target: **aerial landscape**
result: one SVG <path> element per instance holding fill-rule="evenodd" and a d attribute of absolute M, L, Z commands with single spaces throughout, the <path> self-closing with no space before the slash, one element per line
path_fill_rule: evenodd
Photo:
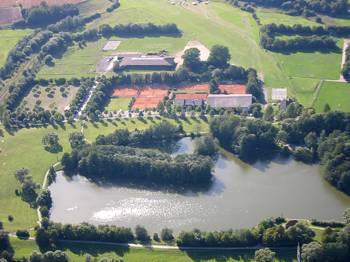
<path fill-rule="evenodd" d="M 350 1 L 346 0 L 0 0 L 0 262 L 91 262 L 191 261 L 320 262 L 350 262 Z"/>

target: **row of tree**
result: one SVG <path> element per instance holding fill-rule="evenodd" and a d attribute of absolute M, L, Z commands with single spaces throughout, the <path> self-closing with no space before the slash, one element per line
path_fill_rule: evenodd
<path fill-rule="evenodd" d="M 271 8 L 277 8 L 290 15 L 294 15 L 313 16 L 317 14 L 322 14 L 330 16 L 335 16 L 346 15 L 349 8 L 349 4 L 347 0 L 291 0 L 287 1 L 283 0 L 229 0 L 227 1 L 232 3 L 237 2 L 241 2 L 264 7 Z"/>
<path fill-rule="evenodd" d="M 345 80 L 346 79 L 348 82 L 350 79 L 350 46 L 348 46 L 345 51 L 345 64 L 343 66 L 342 70 L 342 74 Z"/>
<path fill-rule="evenodd" d="M 324 27 L 320 26 L 309 27 L 311 26 L 295 25 L 291 26 L 282 24 L 278 25 L 273 23 L 261 27 L 260 36 L 260 43 L 263 48 L 273 51 L 280 52 L 303 51 L 314 51 L 312 50 L 327 51 L 337 49 L 336 40 L 332 37 L 345 37 L 350 35 L 350 26 L 328 26 Z M 281 39 L 277 37 L 282 36 L 282 35 L 293 36 L 288 39 Z M 294 35 L 300 35 L 297 37 Z"/>

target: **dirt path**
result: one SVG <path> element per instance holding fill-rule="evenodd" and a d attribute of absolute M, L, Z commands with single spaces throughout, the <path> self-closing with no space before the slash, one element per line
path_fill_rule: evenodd
<path fill-rule="evenodd" d="M 191 40 L 193 41 L 189 41 L 183 50 L 179 52 L 175 55 L 175 61 L 177 64 L 176 70 L 177 69 L 183 64 L 183 59 L 182 57 L 186 50 L 193 48 L 197 48 L 200 52 L 200 60 L 203 61 L 207 61 L 209 57 L 210 53 L 210 50 L 204 45 L 200 42 L 196 40 Z"/>
<path fill-rule="evenodd" d="M 350 39 L 344 39 L 343 49 L 342 51 L 342 55 L 341 68 L 342 70 L 346 62 L 346 51 L 350 44 Z M 344 75 L 340 74 L 340 77 L 338 81 L 341 82 L 346 82 L 346 81 L 343 76 Z"/>

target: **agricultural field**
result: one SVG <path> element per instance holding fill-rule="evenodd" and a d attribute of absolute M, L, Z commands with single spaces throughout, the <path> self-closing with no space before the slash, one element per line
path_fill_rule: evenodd
<path fill-rule="evenodd" d="M 43 0 L 1 0 L 0 5 L 0 7 L 4 7 L 17 6 L 21 5 L 26 8 L 29 8 L 33 6 L 38 6 Z M 50 5 L 55 5 L 72 4 L 76 4 L 84 1 L 86 0 L 44 0 L 44 1 Z"/>
<path fill-rule="evenodd" d="M 26 29 L 24 30 L 0 30 L 0 36 L 1 34 L 0 43 L 0 67 L 3 66 L 6 61 L 8 54 L 12 48 L 16 45 L 17 42 L 25 36 L 31 33 L 32 30 Z"/>
<path fill-rule="evenodd" d="M 328 103 L 332 110 L 337 110 L 341 111 L 350 112 L 350 104 L 349 100 L 350 96 L 350 84 L 346 83 L 334 82 L 325 81 L 322 85 L 319 93 L 315 102 L 314 106 L 317 112 L 322 112 L 326 103 Z"/>
<path fill-rule="evenodd" d="M 56 86 L 48 86 L 47 87 L 41 86 L 37 86 L 32 89 L 30 93 L 26 96 L 22 102 L 22 106 L 31 110 L 36 105 L 40 106 L 46 110 L 54 110 L 61 113 L 64 113 L 65 108 L 70 105 L 76 94 L 79 88 L 72 86 Z"/>
<path fill-rule="evenodd" d="M 125 97 L 114 97 L 112 98 L 111 98 L 106 108 L 105 109 L 106 111 L 111 112 L 121 110 L 126 111 L 130 108 L 128 107 L 131 100 L 131 98 Z"/>
<path fill-rule="evenodd" d="M 0 25 L 5 25 L 14 23 L 21 20 L 22 19 L 22 15 L 20 7 L 0 7 Z"/>

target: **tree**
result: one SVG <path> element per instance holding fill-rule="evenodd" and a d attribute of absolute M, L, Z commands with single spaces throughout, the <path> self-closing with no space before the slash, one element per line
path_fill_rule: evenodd
<path fill-rule="evenodd" d="M 217 152 L 217 148 L 213 138 L 210 136 L 203 136 L 201 137 L 196 139 L 195 144 L 195 152 L 198 154 L 208 156 L 214 156 Z"/>
<path fill-rule="evenodd" d="M 255 258 L 254 256 L 255 262 L 271 262 L 275 261 L 275 257 L 276 253 L 272 251 L 268 248 L 263 248 L 265 249 L 260 249 L 255 252 Z"/>
<path fill-rule="evenodd" d="M 317 135 L 315 132 L 311 132 L 306 135 L 308 136 L 305 136 L 304 141 L 307 147 L 312 150 L 312 151 L 315 156 L 317 148 L 318 144 L 318 140 Z"/>
<path fill-rule="evenodd" d="M 219 92 L 219 86 L 218 82 L 214 79 L 212 79 L 209 84 L 210 93 L 213 94 L 218 94 Z"/>
<path fill-rule="evenodd" d="M 274 117 L 274 111 L 273 106 L 269 104 L 266 108 L 265 111 L 263 118 L 266 121 L 273 121 Z"/>
<path fill-rule="evenodd" d="M 149 236 L 147 231 L 143 226 L 137 225 L 135 229 L 135 231 L 136 239 L 142 242 L 146 242 L 150 240 L 150 236 Z"/>
<path fill-rule="evenodd" d="M 78 149 L 82 148 L 85 144 L 85 139 L 84 135 L 80 132 L 74 132 L 69 135 L 69 141 L 72 149 Z"/>
<path fill-rule="evenodd" d="M 44 206 L 48 208 L 49 210 L 52 206 L 52 200 L 51 196 L 50 191 L 46 189 L 47 190 L 43 190 L 37 199 L 37 205 L 44 207 Z"/>
<path fill-rule="evenodd" d="M 324 112 L 326 113 L 331 111 L 331 108 L 329 104 L 327 102 L 324 106 L 323 111 Z"/>
<path fill-rule="evenodd" d="M 21 183 L 23 183 L 25 179 L 25 177 L 29 174 L 29 170 L 26 168 L 22 168 L 17 170 L 16 169 L 15 175 L 16 179 Z"/>
<path fill-rule="evenodd" d="M 228 66 L 231 58 L 231 56 L 227 47 L 219 45 L 214 45 L 211 50 L 207 63 L 209 63 L 207 64 L 216 68 L 224 68 Z"/>
<path fill-rule="evenodd" d="M 53 153 L 57 152 L 62 149 L 59 143 L 59 138 L 57 134 L 52 132 L 53 133 L 49 133 L 43 136 L 42 140 L 42 144 L 44 145 L 46 150 Z"/>
<path fill-rule="evenodd" d="M 343 216 L 344 220 L 344 222 L 348 225 L 350 225 L 350 208 L 347 208 L 344 212 Z"/>
<path fill-rule="evenodd" d="M 185 51 L 183 56 L 182 57 L 184 61 L 183 64 L 186 68 L 194 72 L 198 72 L 201 68 L 202 62 L 201 64 L 200 57 L 200 51 L 196 48 L 190 48 Z"/>
<path fill-rule="evenodd" d="M 318 262 L 323 261 L 324 253 L 324 251 L 322 245 L 316 242 L 312 242 L 308 244 L 304 244 L 302 247 L 302 260 L 306 262 Z"/>
<path fill-rule="evenodd" d="M 161 232 L 161 239 L 164 241 L 170 241 L 174 240 L 173 232 L 174 231 L 168 228 L 163 228 Z"/>

